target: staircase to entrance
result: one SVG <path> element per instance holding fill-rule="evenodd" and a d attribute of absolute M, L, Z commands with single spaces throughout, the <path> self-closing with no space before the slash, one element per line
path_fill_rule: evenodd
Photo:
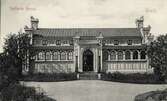
<path fill-rule="evenodd" d="M 79 74 L 79 79 L 82 80 L 97 80 L 98 78 L 98 73 L 91 71 L 89 72 L 83 72 Z"/>

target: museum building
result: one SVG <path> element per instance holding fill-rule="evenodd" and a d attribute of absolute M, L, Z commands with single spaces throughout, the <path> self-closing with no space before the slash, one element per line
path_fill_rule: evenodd
<path fill-rule="evenodd" d="M 39 21 L 37 18 L 31 17 L 31 27 L 25 26 L 25 34 L 29 34 L 30 40 L 30 48 L 27 55 L 29 57 L 23 65 L 23 72 L 42 73 L 59 73 L 80 72 L 78 73 L 85 72 L 116 72 L 134 73 L 141 72 L 147 72 L 151 69 L 149 65 L 149 61 L 146 50 L 146 47 L 153 38 L 150 33 L 151 26 L 144 27 L 144 19 L 145 18 L 141 17 L 135 21 L 136 25 L 134 28 L 39 28 L 38 25 Z"/>

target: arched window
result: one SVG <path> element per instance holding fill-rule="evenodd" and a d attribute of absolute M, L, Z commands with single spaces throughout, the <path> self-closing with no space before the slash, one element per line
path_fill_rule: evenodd
<path fill-rule="evenodd" d="M 146 59 L 146 52 L 145 51 L 141 51 L 141 59 Z"/>
<path fill-rule="evenodd" d="M 108 51 L 103 51 L 103 60 L 108 60 Z"/>
<path fill-rule="evenodd" d="M 73 52 L 71 51 L 72 52 L 68 52 L 68 60 L 72 60 L 73 58 Z"/>
<path fill-rule="evenodd" d="M 39 52 L 38 55 L 38 60 L 44 60 L 45 58 L 45 53 L 43 52 Z"/>
<path fill-rule="evenodd" d="M 50 52 L 46 52 L 46 60 L 51 60 L 51 53 Z"/>
<path fill-rule="evenodd" d="M 116 52 L 115 51 L 111 51 L 110 56 L 110 60 L 116 60 Z"/>
<path fill-rule="evenodd" d="M 130 51 L 126 51 L 125 54 L 125 58 L 126 60 L 131 59 L 131 56 Z"/>
<path fill-rule="evenodd" d="M 60 60 L 61 59 L 62 60 L 66 60 L 66 53 L 65 52 L 61 52 Z"/>
<path fill-rule="evenodd" d="M 123 53 L 124 52 L 120 51 L 118 53 L 118 60 L 123 60 Z"/>
<path fill-rule="evenodd" d="M 139 52 L 135 51 L 133 53 L 133 59 L 138 59 L 138 53 Z"/>
<path fill-rule="evenodd" d="M 53 60 L 58 60 L 59 55 L 60 55 L 58 51 L 54 52 L 53 53 Z"/>

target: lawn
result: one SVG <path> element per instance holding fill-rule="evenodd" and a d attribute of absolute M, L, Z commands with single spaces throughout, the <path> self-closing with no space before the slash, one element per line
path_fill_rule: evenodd
<path fill-rule="evenodd" d="M 167 85 L 163 84 L 139 84 L 121 83 L 108 81 L 94 80 L 78 80 L 76 81 L 55 82 L 25 82 L 25 85 L 28 86 L 39 87 L 43 88 L 43 89 L 49 97 L 50 97 L 57 100 L 58 101 L 134 101 L 135 96 L 139 94 L 151 91 L 157 90 L 161 90 L 167 88 Z"/>

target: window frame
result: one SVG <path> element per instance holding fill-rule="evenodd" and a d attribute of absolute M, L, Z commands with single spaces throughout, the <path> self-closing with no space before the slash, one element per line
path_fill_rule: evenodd
<path fill-rule="evenodd" d="M 46 61 L 51 60 L 51 54 L 52 56 L 51 52 L 47 51 L 49 52 L 46 52 L 46 58 L 45 56 Z"/>
<path fill-rule="evenodd" d="M 116 59 L 120 60 L 123 60 L 123 51 L 118 51 L 117 54 L 118 58 Z M 119 54 L 120 53 L 122 54 Z M 120 59 L 120 57 L 121 57 L 121 58 Z"/>
<path fill-rule="evenodd" d="M 66 60 L 66 52 L 64 51 L 63 50 L 60 54 L 60 60 Z"/>
<path fill-rule="evenodd" d="M 116 52 L 115 51 L 111 51 L 109 55 L 110 55 L 110 60 L 113 61 L 111 60 L 116 60 Z"/>
<path fill-rule="evenodd" d="M 135 51 L 133 51 L 133 59 L 138 59 L 139 58 L 138 55 L 139 54 L 137 50 Z M 136 51 L 137 54 L 135 54 Z"/>
<path fill-rule="evenodd" d="M 61 40 L 56 40 L 56 45 L 61 45 Z"/>
<path fill-rule="evenodd" d="M 114 45 L 119 45 L 119 40 L 114 40 Z"/>
<path fill-rule="evenodd" d="M 127 43 L 127 45 L 132 45 L 133 40 L 132 42 L 132 40 L 128 40 Z"/>
<path fill-rule="evenodd" d="M 125 60 L 130 60 L 131 58 L 131 52 L 129 51 L 125 51 Z M 127 55 L 127 53 L 128 53 L 128 54 Z"/>
<path fill-rule="evenodd" d="M 73 60 L 73 51 L 69 51 L 68 54 L 68 60 Z"/>

